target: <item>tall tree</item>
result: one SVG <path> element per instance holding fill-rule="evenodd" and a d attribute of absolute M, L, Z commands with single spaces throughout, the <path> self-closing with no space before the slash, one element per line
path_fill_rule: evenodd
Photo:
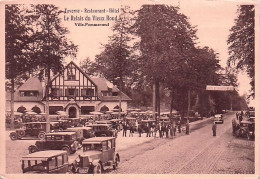
<path fill-rule="evenodd" d="M 245 70 L 251 79 L 250 86 L 251 84 L 251 95 L 254 99 L 255 93 L 255 49 L 255 29 L 254 31 L 255 25 L 255 9 L 254 5 L 240 5 L 237 10 L 238 16 L 235 20 L 235 24 L 230 30 L 230 34 L 227 42 L 229 46 L 229 54 L 230 56 L 227 63 L 229 67 L 235 66 L 236 69 L 241 70 Z"/>
<path fill-rule="evenodd" d="M 67 56 L 76 57 L 77 46 L 67 39 L 65 35 L 70 32 L 66 28 L 62 26 L 60 15 L 64 12 L 54 5 L 48 4 L 41 4 L 39 5 L 32 5 L 33 16 L 34 20 L 34 42 L 33 46 L 35 50 L 34 56 L 35 60 L 35 64 L 40 70 L 44 70 L 46 78 L 45 84 L 46 84 L 45 96 L 46 104 L 47 122 L 47 126 L 46 131 L 48 132 L 50 130 L 49 117 L 49 93 L 51 72 L 55 73 L 59 72 L 63 69 L 63 65 L 64 61 Z"/>
<path fill-rule="evenodd" d="M 5 71 L 6 79 L 10 80 L 11 88 L 11 128 L 13 128 L 14 112 L 14 101 L 15 81 L 19 80 L 21 76 L 23 76 L 26 72 L 30 70 L 31 66 L 30 67 L 31 62 L 30 53 L 26 53 L 31 50 L 29 45 L 32 39 L 31 38 L 30 33 L 32 29 L 29 27 L 30 19 L 26 17 L 26 11 L 22 5 L 5 5 L 5 41 L 6 63 L 6 67 Z"/>
<path fill-rule="evenodd" d="M 129 82 L 129 78 L 133 75 L 134 67 L 134 58 L 132 45 L 129 43 L 132 39 L 129 32 L 129 28 L 131 25 L 131 16 L 132 12 L 128 6 L 126 6 L 121 8 L 121 12 L 118 19 L 112 27 L 113 35 L 109 37 L 109 40 L 107 44 L 103 44 L 103 50 L 100 54 L 96 55 L 95 62 L 91 65 L 95 70 L 99 72 L 99 76 L 104 77 L 116 84 L 124 91 L 125 89 L 125 84 Z"/>
<path fill-rule="evenodd" d="M 191 48 L 194 48 L 194 41 L 196 38 L 196 30 L 190 25 L 186 16 L 178 12 L 178 8 L 172 6 L 160 5 L 144 5 L 138 12 L 137 18 L 135 23 L 133 27 L 135 30 L 134 32 L 140 37 L 140 41 L 139 45 L 141 54 L 142 65 L 143 69 L 143 75 L 147 76 L 154 85 L 156 93 L 156 108 L 159 113 L 160 111 L 160 102 L 159 95 L 160 83 L 169 75 L 169 71 L 173 72 L 182 65 L 185 66 L 185 64 L 189 58 L 187 58 L 188 53 Z"/>

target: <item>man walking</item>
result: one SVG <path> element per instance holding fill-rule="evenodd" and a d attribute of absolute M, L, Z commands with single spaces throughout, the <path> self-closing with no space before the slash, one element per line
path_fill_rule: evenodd
<path fill-rule="evenodd" d="M 217 126 L 215 122 L 213 122 L 212 130 L 213 132 L 213 136 L 217 136 L 216 135 Z"/>
<path fill-rule="evenodd" d="M 124 122 L 123 127 L 123 137 L 126 137 L 127 129 L 127 124 L 128 123 Z"/>
<path fill-rule="evenodd" d="M 189 119 L 188 121 L 187 119 L 186 128 L 186 134 L 189 135 L 190 131 Z"/>

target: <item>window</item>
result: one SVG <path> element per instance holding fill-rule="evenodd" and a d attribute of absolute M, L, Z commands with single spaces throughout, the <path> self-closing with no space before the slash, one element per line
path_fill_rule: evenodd
<path fill-rule="evenodd" d="M 65 89 L 66 96 L 78 96 L 78 90 L 74 88 L 67 88 L 69 89 Z"/>
<path fill-rule="evenodd" d="M 67 70 L 67 79 L 70 80 L 76 80 L 75 69 L 74 67 L 70 66 Z"/>
<path fill-rule="evenodd" d="M 51 96 L 56 96 L 54 97 L 62 96 L 62 90 L 58 88 L 52 88 L 51 91 Z"/>
<path fill-rule="evenodd" d="M 35 106 L 32 108 L 32 111 L 39 114 L 40 112 L 41 114 L 41 111 L 39 107 Z"/>
<path fill-rule="evenodd" d="M 39 92 L 37 91 L 20 91 L 20 96 L 24 97 L 28 96 L 26 97 L 33 96 L 38 96 Z"/>
<path fill-rule="evenodd" d="M 108 145 L 107 141 L 103 141 L 105 142 L 102 142 L 102 147 L 103 151 L 108 149 Z"/>
<path fill-rule="evenodd" d="M 112 92 L 112 96 L 118 96 L 118 92 Z"/>
<path fill-rule="evenodd" d="M 83 115 L 90 114 L 90 112 L 95 111 L 95 107 L 93 106 L 81 106 L 81 114 Z"/>
<path fill-rule="evenodd" d="M 81 96 L 94 96 L 94 89 L 90 88 L 86 88 L 88 89 L 82 89 L 81 92 Z"/>
<path fill-rule="evenodd" d="M 57 111 L 63 111 L 63 106 L 50 106 L 49 109 L 49 114 L 52 115 L 57 115 Z"/>

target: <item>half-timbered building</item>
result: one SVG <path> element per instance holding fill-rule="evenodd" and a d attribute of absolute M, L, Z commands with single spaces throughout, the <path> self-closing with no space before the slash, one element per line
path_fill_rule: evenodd
<path fill-rule="evenodd" d="M 127 95 L 122 92 L 111 83 L 104 78 L 91 78 L 73 62 L 70 62 L 64 69 L 63 71 L 55 76 L 53 76 L 50 82 L 49 95 L 49 111 L 50 115 L 55 115 L 57 111 L 64 111 L 72 118 L 76 118 L 81 116 L 86 115 L 93 111 L 103 111 L 112 110 L 119 107 L 119 101 L 121 97 L 121 105 L 122 111 L 125 111 L 127 107 L 127 102 L 131 100 Z M 45 89 L 44 85 L 40 82 L 38 78 L 32 77 L 24 83 L 21 87 L 16 90 L 14 98 L 15 103 L 14 108 L 17 112 L 22 112 L 25 110 L 30 110 L 40 112 L 45 112 L 45 106 L 46 102 Z M 10 103 L 10 98 L 7 97 L 7 104 Z M 7 110 L 10 110 L 8 106 L 11 106 L 8 104 L 7 105 Z"/>

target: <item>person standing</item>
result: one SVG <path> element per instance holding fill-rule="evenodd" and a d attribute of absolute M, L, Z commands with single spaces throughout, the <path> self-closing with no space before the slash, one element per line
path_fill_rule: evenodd
<path fill-rule="evenodd" d="M 177 124 L 178 126 L 178 132 L 181 133 L 181 121 L 179 120 Z"/>
<path fill-rule="evenodd" d="M 158 130 L 159 130 L 159 134 L 160 138 L 163 138 L 162 131 L 162 127 L 161 123 L 159 123 Z"/>
<path fill-rule="evenodd" d="M 158 129 L 158 125 L 156 124 L 155 123 L 154 130 L 154 137 L 156 137 Z"/>
<path fill-rule="evenodd" d="M 146 125 L 146 130 L 147 136 L 145 137 L 150 137 L 150 126 L 148 122 Z"/>
<path fill-rule="evenodd" d="M 173 124 L 170 124 L 170 135 L 172 139 L 173 137 Z"/>
<path fill-rule="evenodd" d="M 138 126 L 138 129 L 139 137 L 141 137 L 142 131 L 142 127 L 140 123 Z"/>
<path fill-rule="evenodd" d="M 131 123 L 130 125 L 129 129 L 130 127 L 129 138 L 130 136 L 133 137 L 134 130 L 133 129 L 133 125 Z"/>
<path fill-rule="evenodd" d="M 127 124 L 128 123 L 124 122 L 123 127 L 123 137 L 126 137 L 127 129 Z"/>
<path fill-rule="evenodd" d="M 213 132 L 213 136 L 217 136 L 216 135 L 217 126 L 215 122 L 213 122 L 212 130 Z"/>
<path fill-rule="evenodd" d="M 166 123 L 165 128 L 166 138 L 169 138 L 169 125 L 167 124 Z"/>
<path fill-rule="evenodd" d="M 176 136 L 176 131 L 177 129 L 175 124 L 174 122 L 173 131 L 173 135 Z"/>
<path fill-rule="evenodd" d="M 190 129 L 189 120 L 187 120 L 186 127 L 186 134 L 189 135 L 190 133 Z"/>

